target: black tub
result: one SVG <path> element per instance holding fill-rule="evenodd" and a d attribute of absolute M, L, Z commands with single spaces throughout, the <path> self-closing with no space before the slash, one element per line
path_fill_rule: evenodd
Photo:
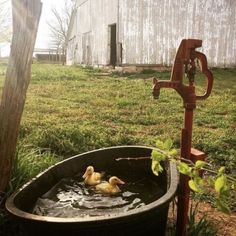
<path fill-rule="evenodd" d="M 6 209 L 21 225 L 25 236 L 26 235 L 112 235 L 165 235 L 165 230 L 166 226 L 169 203 L 175 195 L 178 183 L 178 176 L 176 166 L 168 162 L 164 163 L 165 171 L 158 177 L 154 176 L 151 170 L 151 160 L 142 158 L 150 155 L 153 148 L 138 146 L 119 146 L 117 147 L 105 148 L 81 154 L 68 159 L 53 166 L 37 176 L 15 193 L 9 197 L 6 203 Z M 164 195 L 149 204 L 136 209 L 131 210 L 125 213 L 115 213 L 108 216 L 102 216 L 90 218 L 65 218 L 42 216 L 36 215 L 31 213 L 37 199 L 45 193 L 64 177 L 71 177 L 79 173 L 83 173 L 88 165 L 93 165 L 97 171 L 102 170 L 108 170 L 113 174 L 126 179 L 133 176 L 145 176 L 161 183 L 165 191 Z M 116 158 L 126 158 L 131 157 L 141 158 L 141 160 L 125 160 L 117 161 Z"/>

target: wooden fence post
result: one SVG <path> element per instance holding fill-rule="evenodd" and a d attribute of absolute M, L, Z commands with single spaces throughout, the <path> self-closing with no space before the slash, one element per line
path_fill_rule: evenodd
<path fill-rule="evenodd" d="M 11 177 L 11 172 L 16 150 L 17 140 L 21 118 L 23 112 L 27 90 L 31 76 L 31 68 L 33 52 L 41 13 L 42 5 L 41 0 L 12 0 L 13 26 L 13 35 L 11 47 L 11 51 L 6 74 L 6 77 L 2 93 L 0 108 L 0 192 L 5 192 Z"/>

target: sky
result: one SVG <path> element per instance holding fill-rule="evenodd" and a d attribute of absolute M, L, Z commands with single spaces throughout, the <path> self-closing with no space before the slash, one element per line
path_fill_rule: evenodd
<path fill-rule="evenodd" d="M 61 9 L 63 6 L 65 1 L 72 1 L 70 0 L 41 0 L 42 4 L 43 2 L 41 17 L 40 19 L 38 31 L 35 46 L 35 48 L 46 49 L 48 49 L 50 46 L 50 32 L 47 22 L 51 22 L 53 19 L 52 12 L 51 14 L 51 9 L 54 8 Z M 10 48 L 10 44 L 7 44 L 5 43 L 0 45 L 1 49 L 1 56 L 8 56 L 9 54 Z"/>
<path fill-rule="evenodd" d="M 35 48 L 49 48 L 50 46 L 50 32 L 47 22 L 51 22 L 53 19 L 51 11 L 51 9 L 55 7 L 58 9 L 62 8 L 66 0 L 45 0 L 41 0 L 42 4 L 43 2 L 42 12 L 39 25 L 37 37 L 36 41 Z M 67 1 L 71 1 L 69 0 L 67 0 Z"/>

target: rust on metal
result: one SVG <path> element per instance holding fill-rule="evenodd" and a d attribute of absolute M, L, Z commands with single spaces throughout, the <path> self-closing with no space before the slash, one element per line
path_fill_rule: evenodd
<path fill-rule="evenodd" d="M 191 160 L 194 162 L 199 161 L 197 160 L 205 161 L 206 157 L 206 154 L 203 152 L 197 149 L 193 148 L 191 148 Z"/>
<path fill-rule="evenodd" d="M 154 98 L 158 98 L 160 93 L 160 88 L 173 88 L 179 93 L 182 98 L 184 103 L 184 107 L 187 109 L 194 109 L 196 106 L 196 100 L 200 100 L 205 99 L 210 95 L 212 89 L 213 83 L 213 77 L 212 73 L 208 70 L 207 65 L 207 61 L 206 56 L 202 53 L 195 51 L 196 48 L 201 47 L 203 41 L 195 39 L 184 39 L 181 43 L 177 52 L 175 59 L 174 65 L 172 71 L 170 80 L 158 80 L 154 78 L 153 94 Z M 201 95 L 202 96 L 197 96 L 195 92 L 194 82 L 194 78 L 196 67 L 196 60 L 200 61 L 200 69 L 202 73 L 206 76 L 207 82 L 207 88 L 205 94 Z M 183 82 L 184 76 L 186 74 L 189 80 L 189 85 L 185 85 Z"/>
<path fill-rule="evenodd" d="M 208 69 L 206 56 L 202 53 L 194 50 L 202 46 L 202 41 L 197 39 L 183 39 L 181 43 L 177 52 L 172 70 L 171 76 L 170 80 L 159 80 L 153 77 L 153 94 L 154 98 L 159 98 L 161 88 L 170 88 L 175 89 L 182 98 L 185 110 L 184 119 L 184 126 L 182 130 L 181 139 L 181 157 L 190 160 L 196 160 L 198 156 L 199 158 L 204 156 L 202 153 L 201 155 L 191 148 L 192 138 L 193 111 L 196 107 L 196 100 L 202 100 L 208 98 L 211 93 L 213 84 L 213 77 L 212 73 Z M 181 174 L 180 179 L 178 194 L 177 226 L 176 233 L 177 236 L 182 236 L 186 234 L 186 225 L 188 217 L 189 197 L 190 190 L 188 184 L 189 178 Z M 202 95 L 196 95 L 194 83 L 196 70 L 197 66 L 197 62 L 199 62 L 200 70 L 205 76 L 207 81 L 207 85 L 205 93 Z M 184 84 L 184 80 L 185 76 L 189 80 L 187 85 Z"/>

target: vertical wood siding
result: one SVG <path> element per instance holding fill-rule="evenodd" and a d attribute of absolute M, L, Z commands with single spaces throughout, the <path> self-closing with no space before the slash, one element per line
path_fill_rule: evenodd
<path fill-rule="evenodd" d="M 78 52 L 77 59 L 78 63 L 88 63 L 87 61 L 83 61 L 83 52 L 86 50 L 83 45 L 88 44 L 87 48 L 91 51 L 89 63 L 93 64 L 100 64 L 104 65 L 109 64 L 109 29 L 108 25 L 117 23 L 117 40 L 118 46 L 122 45 L 122 64 L 158 64 L 171 65 L 178 47 L 183 38 L 195 38 L 203 40 L 203 46 L 200 50 L 207 55 L 208 61 L 211 66 L 220 66 L 225 67 L 236 66 L 236 0 L 78 0 L 76 40 L 78 44 Z M 86 43 L 82 43 L 85 33 L 89 39 Z"/>
<path fill-rule="evenodd" d="M 201 50 L 207 55 L 210 66 L 236 66 L 236 0 L 131 0 L 120 0 L 119 23 L 120 32 L 119 39 L 122 43 L 123 49 L 123 63 L 132 64 L 164 64 L 169 65 L 173 63 L 174 55 L 182 38 L 197 38 L 203 40 L 203 46 Z"/>
<path fill-rule="evenodd" d="M 105 65 L 109 63 L 108 49 L 109 45 L 108 25 L 113 24 L 117 22 L 117 0 L 81 0 L 77 2 L 77 31 L 75 32 L 77 40 L 78 48 L 78 55 L 77 60 L 79 64 L 91 64 L 95 65 L 100 64 Z"/>

